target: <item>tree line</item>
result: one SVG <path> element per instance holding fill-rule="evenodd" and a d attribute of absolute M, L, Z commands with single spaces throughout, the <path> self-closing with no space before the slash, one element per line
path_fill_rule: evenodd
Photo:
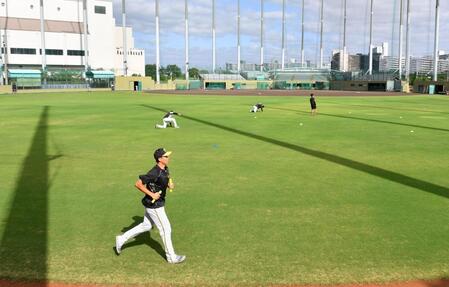
<path fill-rule="evenodd" d="M 159 71 L 160 73 L 160 80 L 163 81 L 173 80 L 180 79 L 185 79 L 185 74 L 181 72 L 181 68 L 174 64 L 165 66 L 161 66 Z M 197 68 L 193 67 L 189 69 L 189 79 L 199 79 L 200 74 L 208 73 L 208 70 L 201 70 Z M 146 64 L 145 67 L 145 76 L 149 76 L 156 80 L 156 64 Z"/>

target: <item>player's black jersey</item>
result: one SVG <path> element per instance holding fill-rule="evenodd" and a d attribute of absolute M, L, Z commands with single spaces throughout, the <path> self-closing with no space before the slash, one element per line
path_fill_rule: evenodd
<path fill-rule="evenodd" d="M 171 112 L 173 111 L 169 112 L 166 114 L 165 114 L 163 118 L 168 118 L 172 116 L 173 115 L 178 115 L 178 113 L 176 112 Z"/>
<path fill-rule="evenodd" d="M 156 208 L 163 207 L 165 204 L 166 188 L 167 190 L 169 179 L 169 172 L 168 167 L 162 169 L 156 164 L 147 174 L 141 175 L 140 174 L 139 178 L 146 186 L 150 191 L 155 193 L 157 192 L 161 192 L 160 198 L 153 203 L 151 201 L 153 200 L 150 196 L 146 195 L 142 200 L 143 205 L 148 208 Z"/>
<path fill-rule="evenodd" d="M 316 107 L 316 104 L 315 99 L 311 97 L 310 100 L 310 104 L 312 108 Z"/>

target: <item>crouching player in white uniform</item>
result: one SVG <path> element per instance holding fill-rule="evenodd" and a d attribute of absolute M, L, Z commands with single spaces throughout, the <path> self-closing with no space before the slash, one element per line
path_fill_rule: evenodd
<path fill-rule="evenodd" d="M 173 111 L 171 111 L 164 115 L 163 119 L 163 123 L 162 125 L 156 124 L 155 127 L 158 128 L 165 128 L 168 126 L 172 126 L 175 128 L 179 128 L 179 126 L 177 124 L 176 119 L 172 116 L 176 115 L 180 115 L 181 117 L 181 114 Z"/>
<path fill-rule="evenodd" d="M 171 226 L 164 209 L 166 192 L 167 187 L 173 189 L 174 185 L 170 178 L 168 166 L 170 152 L 165 151 L 162 147 L 153 152 L 156 164 L 147 174 L 141 175 L 135 185 L 138 190 L 145 194 L 142 203 L 145 208 L 145 212 L 143 222 L 121 235 L 116 236 L 116 251 L 119 255 L 122 250 L 122 246 L 129 240 L 144 232 L 150 231 L 153 225 L 157 227 L 165 248 L 166 258 L 168 263 L 176 264 L 183 262 L 187 257 L 183 255 L 178 255 L 175 253 L 171 238 Z"/>
<path fill-rule="evenodd" d="M 253 112 L 254 113 L 262 111 L 263 113 L 263 109 L 265 106 L 261 103 L 257 103 L 257 104 L 253 106 L 250 110 L 250 112 Z"/>

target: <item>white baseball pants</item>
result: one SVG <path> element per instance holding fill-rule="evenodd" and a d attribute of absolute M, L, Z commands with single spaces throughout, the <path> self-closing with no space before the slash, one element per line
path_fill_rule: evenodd
<path fill-rule="evenodd" d="M 124 233 L 122 236 L 125 242 L 134 237 L 140 234 L 151 230 L 152 226 L 152 222 L 158 229 L 164 245 L 165 251 L 167 258 L 175 258 L 176 255 L 173 246 L 171 238 L 171 226 L 165 211 L 165 207 L 161 207 L 155 209 L 145 208 L 145 212 L 143 222 L 131 229 Z"/>
<path fill-rule="evenodd" d="M 163 121 L 163 125 L 156 125 L 157 128 L 166 128 L 168 124 L 172 123 L 175 128 L 176 128 L 180 127 L 177 124 L 176 119 L 172 118 L 164 118 Z"/>

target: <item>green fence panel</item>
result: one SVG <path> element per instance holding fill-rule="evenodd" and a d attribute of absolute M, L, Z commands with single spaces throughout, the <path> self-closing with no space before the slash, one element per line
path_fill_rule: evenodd
<path fill-rule="evenodd" d="M 210 82 L 206 83 L 206 89 L 215 90 L 222 90 L 226 89 L 226 83 L 224 82 Z"/>
<path fill-rule="evenodd" d="M 273 83 L 273 87 L 274 89 L 278 89 L 282 90 L 287 89 L 287 82 L 285 81 L 276 81 Z"/>
<path fill-rule="evenodd" d="M 16 81 L 17 86 L 20 87 L 40 87 L 41 85 L 41 79 L 39 78 L 17 78 Z"/>
<path fill-rule="evenodd" d="M 201 89 L 201 81 L 199 80 L 193 80 L 189 82 L 189 89 L 192 90 Z"/>
<path fill-rule="evenodd" d="M 268 90 L 269 88 L 269 83 L 265 82 L 257 82 L 257 89 L 262 90 Z"/>
<path fill-rule="evenodd" d="M 185 84 L 176 84 L 176 90 L 187 90 L 187 85 Z"/>

